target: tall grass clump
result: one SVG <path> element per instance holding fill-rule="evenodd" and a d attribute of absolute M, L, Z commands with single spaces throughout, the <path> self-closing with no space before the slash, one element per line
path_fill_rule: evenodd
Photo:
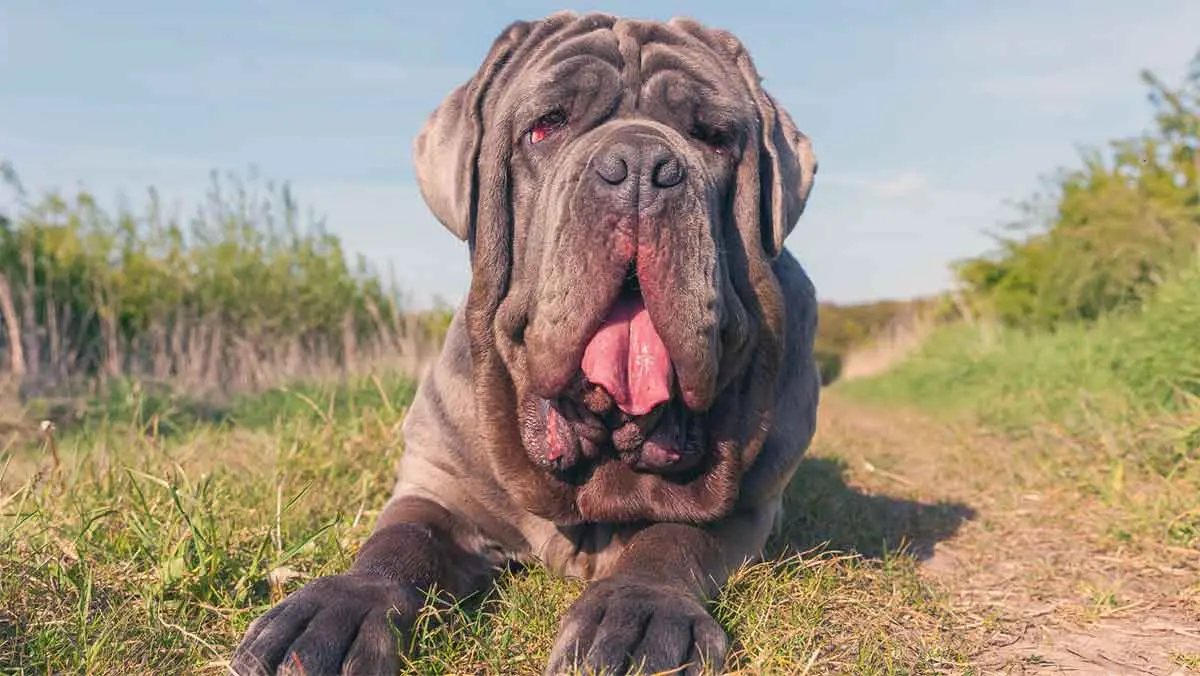
<path fill-rule="evenodd" d="M 144 209 L 104 209 L 91 193 L 28 195 L 10 167 L 5 168 L 6 184 L 14 196 L 15 209 L 0 215 L 0 376 L 29 389 L 134 378 L 175 383 L 182 389 L 232 391 L 255 389 L 301 378 L 353 372 L 382 360 L 394 364 L 418 362 L 445 330 L 445 313 L 432 317 L 405 312 L 398 289 L 369 266 L 361 256 L 351 262 L 337 237 L 325 231 L 322 220 L 303 214 L 289 187 L 266 181 L 214 174 L 206 197 L 190 216 L 169 211 L 156 191 L 150 190 Z"/>

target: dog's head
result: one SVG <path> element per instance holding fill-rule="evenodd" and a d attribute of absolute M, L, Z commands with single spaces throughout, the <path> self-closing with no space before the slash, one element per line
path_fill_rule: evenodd
<path fill-rule="evenodd" d="M 481 443 L 490 444 L 495 466 L 529 509 L 560 521 L 707 520 L 725 514 L 737 496 L 738 479 L 760 448 L 770 421 L 784 336 L 783 301 L 771 265 L 804 208 L 817 168 L 808 140 L 761 87 L 750 56 L 735 36 L 682 18 L 664 22 L 618 20 L 610 15 L 561 13 L 536 22 L 515 22 L 496 40 L 477 73 L 442 102 L 414 143 L 420 190 L 437 219 L 470 246 L 473 275 L 467 308 Z"/>

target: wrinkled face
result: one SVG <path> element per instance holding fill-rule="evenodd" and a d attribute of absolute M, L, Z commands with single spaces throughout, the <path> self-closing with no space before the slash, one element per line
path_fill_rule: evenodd
<path fill-rule="evenodd" d="M 686 20 L 661 23 L 562 13 L 540 22 L 519 22 L 497 41 L 479 73 L 441 106 L 417 140 L 417 169 L 426 200 L 442 223 L 472 243 L 474 277 L 468 307 L 478 414 L 486 417 L 485 430 L 515 425 L 526 464 L 540 472 L 558 502 L 569 501 L 575 517 L 593 519 L 712 518 L 732 503 L 738 476 L 761 444 L 769 419 L 783 341 L 783 302 L 770 264 L 803 208 L 816 166 L 806 140 L 760 88 L 750 60 L 733 37 Z M 507 474 L 527 471 L 507 458 L 500 462 Z M 496 399 L 496 388 L 511 386 L 513 398 Z M 509 446 L 489 431 L 498 450 Z"/>
<path fill-rule="evenodd" d="M 586 53 L 576 53 L 568 40 L 525 68 L 540 75 L 507 91 L 498 105 L 511 106 L 514 136 L 511 167 L 515 229 L 512 290 L 498 314 L 498 334 L 511 341 L 504 351 L 512 370 L 523 371 L 521 434 L 531 458 L 552 471 L 573 472 L 603 458 L 616 458 L 639 470 L 663 473 L 685 472 L 702 461 L 708 446 L 704 417 L 719 393 L 722 357 L 735 369 L 746 340 L 746 316 L 732 285 L 725 250 L 735 242 L 731 204 L 736 170 L 757 123 L 749 92 L 724 64 L 698 50 L 681 57 L 677 44 L 648 40 L 635 45 L 637 64 L 629 64 L 617 33 L 610 31 Z"/>

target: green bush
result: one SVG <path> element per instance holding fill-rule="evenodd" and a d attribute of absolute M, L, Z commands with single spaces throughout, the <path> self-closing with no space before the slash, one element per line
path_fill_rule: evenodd
<path fill-rule="evenodd" d="M 1139 306 L 1168 275 L 1191 260 L 1200 238 L 1200 65 L 1199 52 L 1182 87 L 1170 88 L 1149 72 L 1142 74 L 1156 112 L 1154 129 L 1138 137 L 1111 142 L 1106 152 L 1092 150 L 1084 154 L 1082 167 L 1053 176 L 1046 194 L 1037 196 L 1022 205 L 1023 216 L 1013 226 L 1017 236 L 999 236 L 999 250 L 990 255 L 965 260 L 956 265 L 957 277 L 970 292 L 970 298 L 977 310 L 1012 326 L 1048 330 L 1074 321 L 1092 322 L 1109 311 Z"/>
<path fill-rule="evenodd" d="M 837 380 L 840 375 L 843 363 L 843 355 L 837 352 L 824 350 L 814 350 L 814 357 L 817 363 L 821 379 L 822 385 L 828 385 Z"/>

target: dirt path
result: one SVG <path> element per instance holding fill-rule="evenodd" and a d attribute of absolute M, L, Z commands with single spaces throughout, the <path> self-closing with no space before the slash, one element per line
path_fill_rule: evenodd
<path fill-rule="evenodd" d="M 898 504 L 919 506 L 898 511 L 893 536 L 901 534 L 922 561 L 922 574 L 945 590 L 962 624 L 959 631 L 969 632 L 978 648 L 975 661 L 984 673 L 1029 674 L 1200 674 L 1200 553 L 1113 537 L 1111 508 L 1071 478 L 1072 467 L 1056 460 L 1055 450 L 1036 437 L 1016 443 L 975 428 L 939 424 L 915 413 L 867 408 L 827 394 L 813 457 L 842 460 L 846 465 L 845 480 L 856 491 Z M 947 527 L 947 514 L 962 516 Z"/>

